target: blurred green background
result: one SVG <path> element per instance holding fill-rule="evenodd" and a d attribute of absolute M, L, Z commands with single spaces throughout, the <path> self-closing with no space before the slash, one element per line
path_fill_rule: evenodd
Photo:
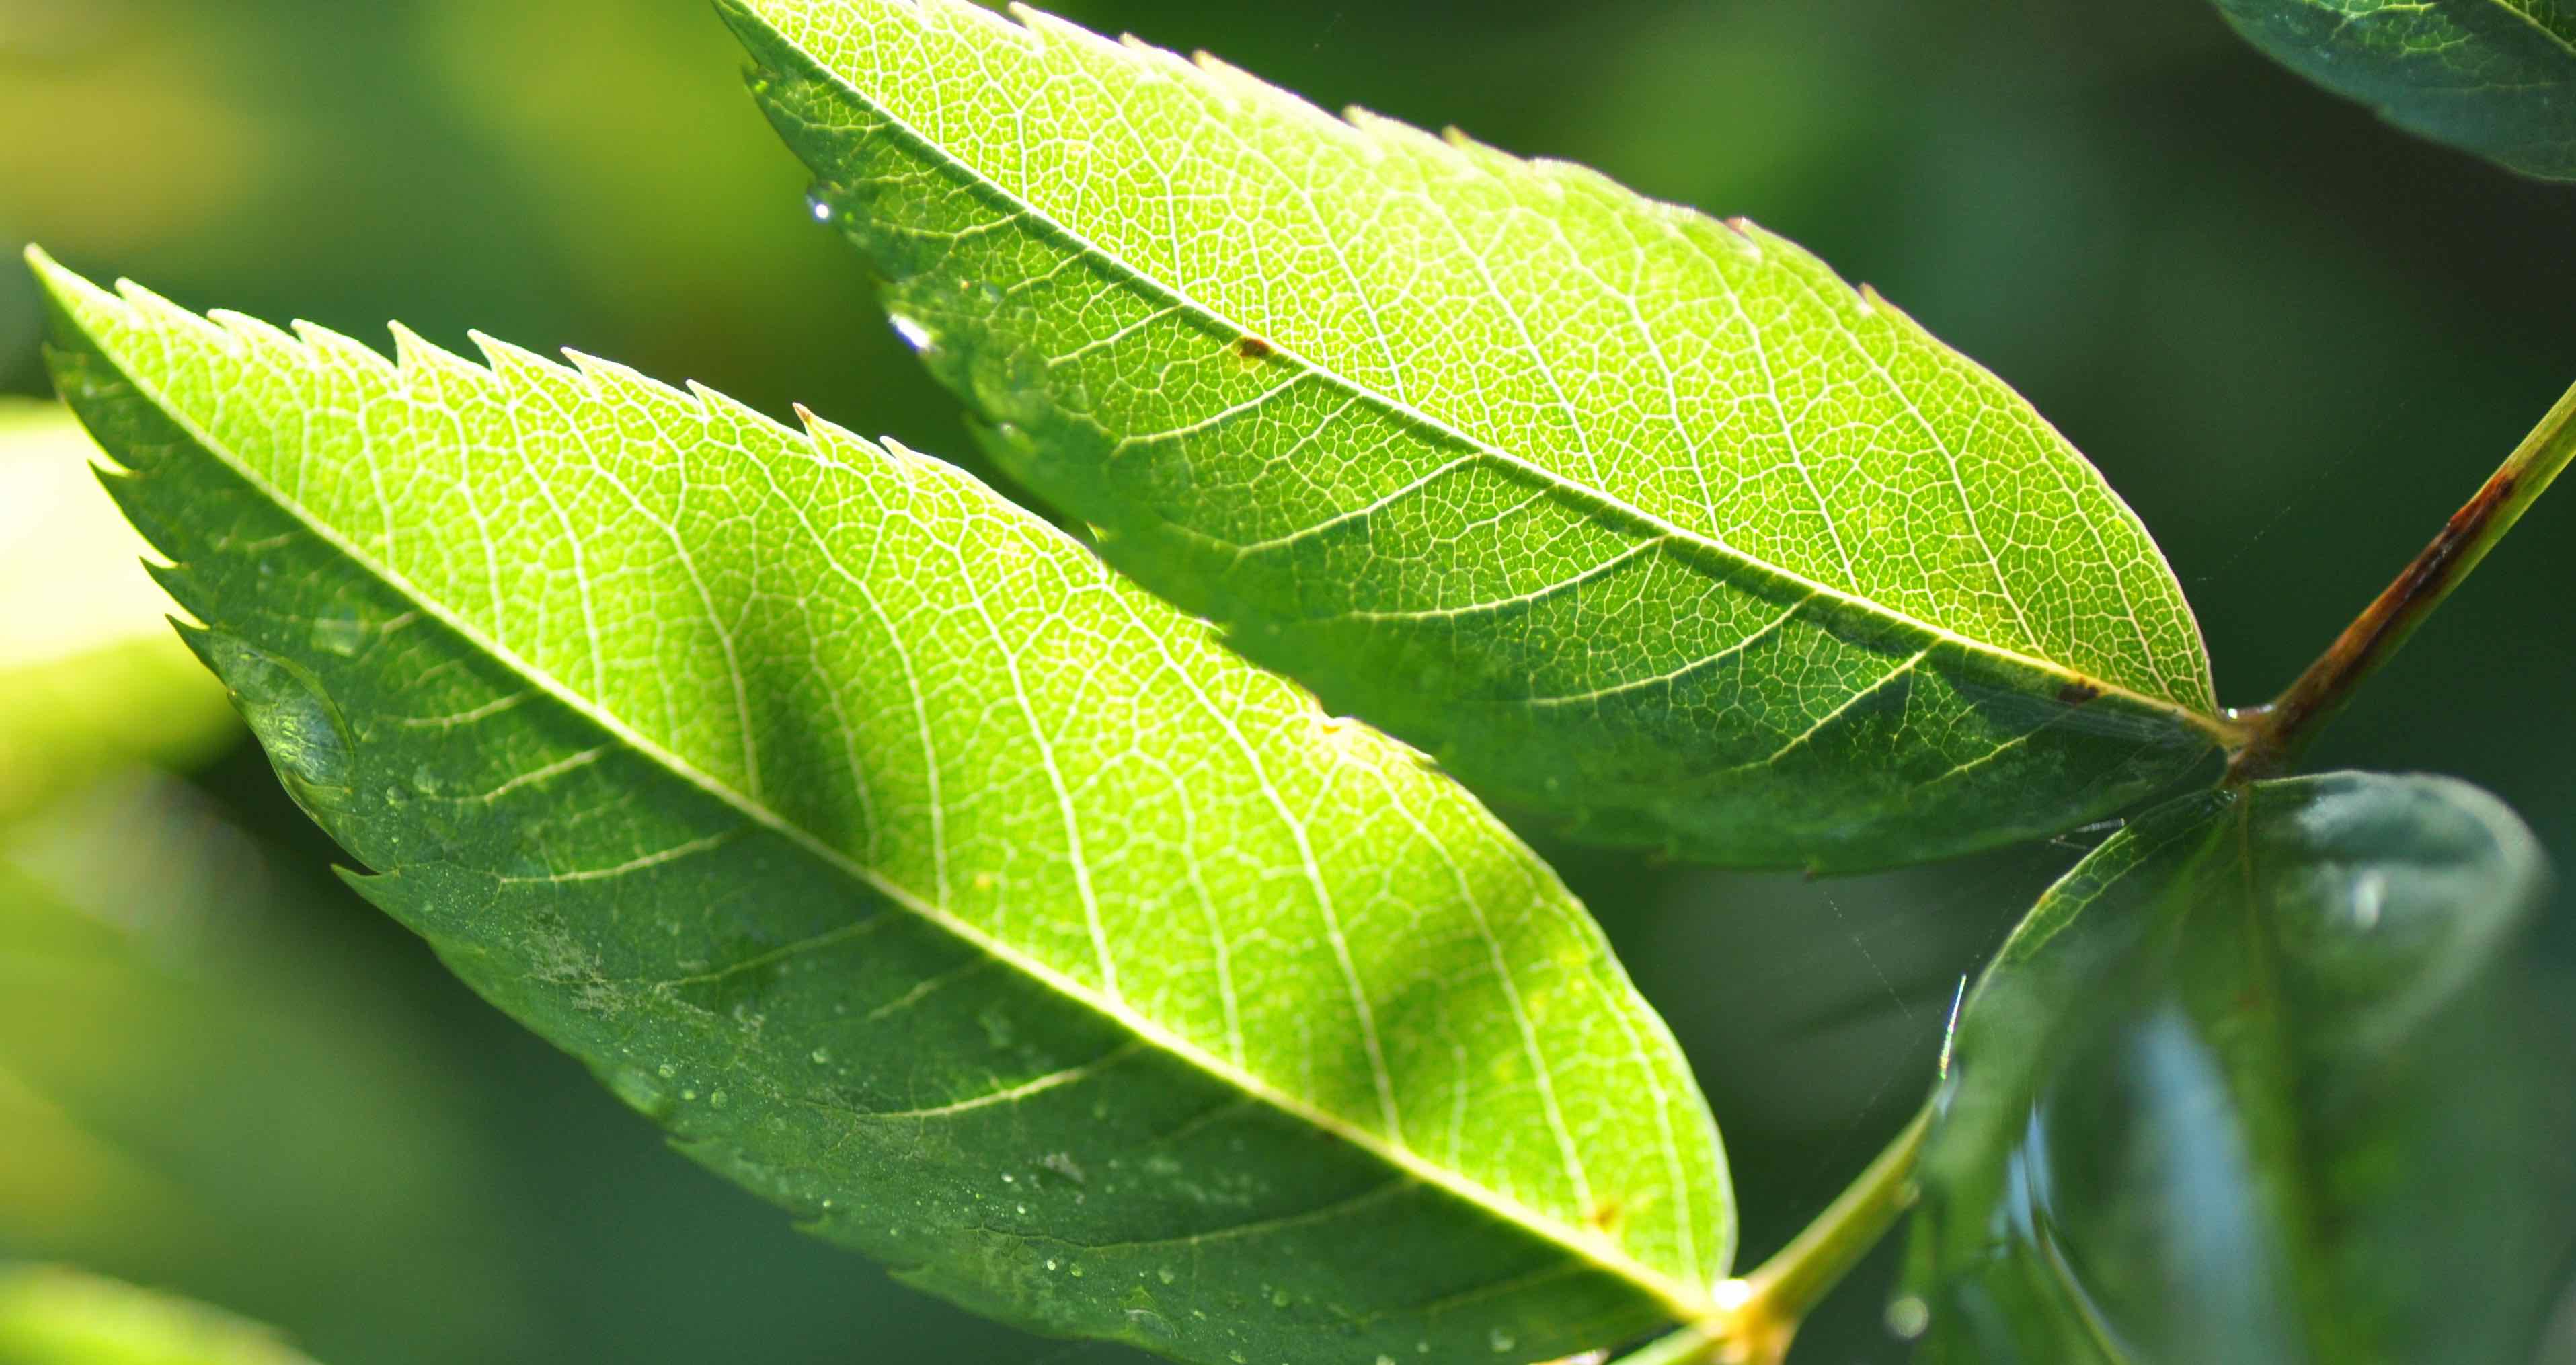
<path fill-rule="evenodd" d="M 1084 0 L 1060 8 L 1090 26 L 1213 51 L 1304 93 L 1595 165 L 1650 194 L 1765 222 L 1882 291 L 2026 393 L 2099 463 L 2162 541 L 2199 608 L 2227 702 L 2268 697 L 2430 534 L 2576 372 L 2576 189 L 2535 185 L 2393 132 L 2245 51 L 2200 0 L 1610 0 L 1592 5 Z M 149 734 L 106 746 L 145 763 L 0 803 L 0 1256 L 67 1259 L 269 1319 L 333 1365 L 475 1360 L 1112 1362 L 1132 1355 L 1021 1338 L 913 1294 L 675 1156 L 579 1069 L 468 996 L 416 942 L 336 886 L 328 847 L 184 679 Z M 741 92 L 737 51 L 703 0 L 0 0 L 0 242 L 40 241 L 77 271 L 137 277 L 188 305 L 312 320 L 370 337 L 395 316 L 451 346 L 472 326 L 532 347 L 574 346 L 784 412 L 790 402 L 959 460 L 972 452 L 953 413 L 874 312 L 861 263 L 804 212 L 801 174 Z M 1550 846 L 1694 1055 L 1742 1181 L 1748 1264 L 1818 1209 L 1923 1095 L 1953 990 L 2084 837 L 1945 867 L 1846 882 L 1721 875 Z M 2512 800 L 2565 865 L 2576 861 L 2576 491 L 2539 508 L 2321 745 L 2319 763 L 2456 772 Z M 106 666 L 0 637 L 0 775 L 82 768 L 78 696 Z M 1885 1255 L 1810 1325 L 1802 1362 L 1900 1359 L 1877 1324 Z M 0 392 L 44 393 L 34 300 L 16 269 L 0 269 Z M 0 620 L 60 606 L 75 558 L 0 580 Z M 2576 916 L 2563 896 L 2539 948 L 2549 970 L 2576 975 Z M 31 485 L 0 482 L 0 551 L 41 517 Z"/>

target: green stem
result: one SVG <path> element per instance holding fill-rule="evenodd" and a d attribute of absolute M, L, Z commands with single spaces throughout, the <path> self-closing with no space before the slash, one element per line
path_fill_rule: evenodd
<path fill-rule="evenodd" d="M 1722 1361 L 1729 1365 L 1779 1365 L 1801 1320 L 1891 1228 L 1913 1201 L 1912 1172 L 1928 1130 L 1931 1111 L 1928 1103 L 1850 1186 L 1783 1249 L 1746 1276 L 1719 1285 L 1719 1309 L 1711 1319 L 1656 1342 L 1620 1361 L 1616 1365 L 1697 1365 Z"/>
<path fill-rule="evenodd" d="M 1711 1359 L 1711 1354 L 1718 1346 L 1720 1339 L 1708 1328 L 1694 1327 L 1671 1334 L 1615 1361 L 1611 1365 L 1698 1365 Z"/>
<path fill-rule="evenodd" d="M 2349 700 L 2356 687 L 2385 663 L 2431 611 L 2459 585 L 2576 455 L 2576 387 L 2571 387 L 2499 468 L 2430 543 L 2277 700 L 2244 716 L 2252 723 L 2248 739 L 2229 765 L 2227 781 L 2238 785 L 2285 771 L 2317 733 Z"/>

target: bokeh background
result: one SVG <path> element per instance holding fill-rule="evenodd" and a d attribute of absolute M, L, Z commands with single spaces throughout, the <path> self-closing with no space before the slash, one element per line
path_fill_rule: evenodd
<path fill-rule="evenodd" d="M 1090 26 L 1213 51 L 1304 93 L 1595 165 L 1649 194 L 1760 220 L 1870 283 L 2025 392 L 2097 461 L 2163 542 L 2199 609 L 2228 702 L 2266 698 L 2407 558 L 2576 373 L 2576 188 L 2536 185 L 2394 132 L 2253 56 L 2199 0 L 1493 0 L 1473 7 L 1434 0 L 1067 0 L 1058 8 Z M 470 997 L 410 937 L 337 887 L 327 844 L 282 797 L 260 756 L 183 684 L 121 766 L 51 762 L 84 734 L 59 654 L 1 659 L 0 768 L 46 773 L 0 813 L 0 1257 L 63 1258 L 267 1318 L 333 1365 L 460 1361 L 981 1361 L 1100 1365 L 1137 1356 L 1016 1336 L 906 1290 L 673 1154 L 578 1068 Z M 782 412 L 798 400 L 845 424 L 970 460 L 953 407 L 888 333 L 858 259 L 804 212 L 802 175 L 741 92 L 739 54 L 702 0 L 0 0 L 0 244 L 39 241 L 78 271 L 135 276 L 181 301 L 378 335 L 390 317 L 454 346 L 472 326 L 532 347 L 575 346 Z M 1815 1212 L 1921 1099 L 1954 988 L 2089 836 L 1902 875 L 1838 881 L 1722 875 L 1555 847 L 1542 836 L 1688 1046 L 1722 1123 L 1742 1188 L 1748 1264 Z M 2566 866 L 2576 864 L 2576 489 L 2542 505 L 2323 742 L 2320 763 L 2461 773 L 2516 804 Z M 1883 1254 L 1810 1324 L 1801 1362 L 1900 1360 L 1878 1322 L 1890 1261 Z M 0 269 L 0 392 L 44 393 L 34 298 L 15 266 Z M 76 554 L 0 582 L 0 619 L 64 597 Z M 2549 971 L 2576 968 L 2576 912 L 2563 897 L 2535 950 Z M 31 485 L 0 482 L 0 542 L 40 521 Z"/>

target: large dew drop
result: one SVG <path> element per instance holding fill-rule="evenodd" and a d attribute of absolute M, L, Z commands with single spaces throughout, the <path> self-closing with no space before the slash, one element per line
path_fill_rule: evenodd
<path fill-rule="evenodd" d="M 261 743 L 290 793 L 309 808 L 344 809 L 350 798 L 353 741 L 344 718 L 309 671 L 294 662 L 269 653 L 234 635 L 209 630 L 196 640 L 202 654 L 230 691 L 233 701 Z"/>

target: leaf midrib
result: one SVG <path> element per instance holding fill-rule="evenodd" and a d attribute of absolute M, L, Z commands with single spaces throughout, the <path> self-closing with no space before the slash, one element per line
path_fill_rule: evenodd
<path fill-rule="evenodd" d="M 1279 1089 L 1024 954 L 845 854 L 782 815 L 656 743 L 461 617 L 389 566 L 380 563 L 214 439 L 153 385 L 110 356 L 118 372 L 197 445 L 336 552 L 539 690 L 671 774 L 820 860 L 1032 981 L 1098 1014 L 1176 1059 L 1285 1114 L 1323 1130 L 1427 1185 L 1431 1185 L 1649 1292 L 1678 1321 L 1696 1320 L 1713 1310 L 1706 1288 L 1681 1284 L 1625 1255 L 1602 1255 L 1599 1235 L 1561 1223 Z M 1048 523 L 1044 533 L 1079 551 L 1080 545 Z M 39 265 L 52 275 L 61 269 L 41 256 Z"/>
<path fill-rule="evenodd" d="M 2238 727 L 2219 716 L 2045 659 L 1961 634 L 1875 600 L 1750 556 L 1714 534 L 1682 526 L 1604 490 L 1572 480 L 1530 459 L 1475 438 L 1440 419 L 1356 379 L 1324 367 L 1286 343 L 1266 337 L 1273 356 L 1389 416 L 1505 464 L 1549 488 L 1649 530 L 1666 541 L 1705 553 L 1846 607 L 1873 614 L 1935 638 L 2061 682 L 2086 684 L 2112 697 L 2173 717 L 2225 748 L 2242 739 Z M 1172 283 L 1159 282 L 954 155 L 899 116 L 853 86 L 796 38 L 756 14 L 753 19 L 798 55 L 811 70 L 875 114 L 921 154 L 965 177 L 971 186 L 1002 199 L 1012 212 L 1149 296 L 1158 295 L 1205 326 L 1244 336 L 1253 332 Z"/>

